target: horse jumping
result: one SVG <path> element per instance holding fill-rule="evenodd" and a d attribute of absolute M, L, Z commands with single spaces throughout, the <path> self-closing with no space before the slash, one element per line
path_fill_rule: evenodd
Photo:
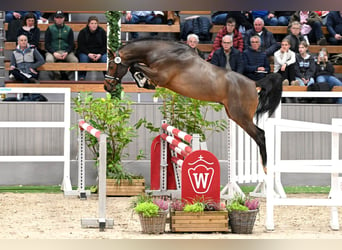
<path fill-rule="evenodd" d="M 253 119 L 255 115 L 257 119 L 260 115 L 267 112 L 272 115 L 281 100 L 282 90 L 282 80 L 280 74 L 274 73 L 269 74 L 264 78 L 256 82 L 238 73 L 221 68 L 211 64 L 201 58 L 187 45 L 181 42 L 167 40 L 146 38 L 134 40 L 121 47 L 115 52 L 109 50 L 108 53 L 109 60 L 107 74 L 105 77 L 105 90 L 111 92 L 115 90 L 116 84 L 120 83 L 123 76 L 127 73 L 128 69 L 132 72 L 140 72 L 144 74 L 152 84 L 169 89 L 175 92 L 188 97 L 200 100 L 221 103 L 224 107 L 229 118 L 233 120 L 249 134 L 254 139 L 258 146 L 261 155 L 262 163 L 266 173 L 267 156 L 264 131 L 254 124 Z"/>

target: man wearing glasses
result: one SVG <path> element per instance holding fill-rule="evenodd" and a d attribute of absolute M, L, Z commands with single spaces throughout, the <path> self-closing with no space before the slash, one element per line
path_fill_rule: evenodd
<path fill-rule="evenodd" d="M 208 57 L 208 61 L 210 61 L 215 51 L 222 47 L 222 40 L 225 35 L 228 35 L 232 37 L 232 42 L 233 42 L 232 46 L 237 49 L 241 52 L 243 51 L 244 46 L 242 34 L 236 29 L 236 22 L 234 18 L 228 18 L 226 22 L 226 25 L 218 32 L 216 36 L 213 44 L 213 48 L 209 56 Z"/>
<path fill-rule="evenodd" d="M 232 37 L 229 35 L 225 35 L 222 39 L 222 47 L 215 51 L 212 57 L 211 62 L 211 63 L 215 65 L 226 69 L 230 71 L 234 71 L 242 74 L 243 72 L 243 66 L 242 59 L 240 51 L 232 46 Z"/>
<path fill-rule="evenodd" d="M 250 42 L 251 46 L 246 49 L 243 53 L 242 56 L 244 68 L 244 75 L 253 80 L 257 81 L 261 79 L 266 76 L 266 74 L 270 72 L 270 66 L 269 61 L 265 52 L 262 52 L 260 49 L 261 41 L 259 36 L 255 35 L 250 38 Z"/>

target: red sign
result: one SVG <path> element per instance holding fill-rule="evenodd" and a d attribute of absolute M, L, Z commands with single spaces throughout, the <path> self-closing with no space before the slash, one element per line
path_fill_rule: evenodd
<path fill-rule="evenodd" d="M 161 179 L 160 172 L 161 168 L 160 163 L 161 159 L 161 148 L 160 135 L 158 135 L 153 141 L 151 145 L 151 179 L 150 177 L 151 190 L 160 190 L 161 188 L 161 182 L 160 184 Z M 166 178 L 167 186 L 167 190 L 176 190 L 177 188 L 175 177 L 175 175 L 171 161 L 171 157 L 170 150 L 167 150 L 167 174 Z"/>
<path fill-rule="evenodd" d="M 199 199 L 216 203 L 220 203 L 220 167 L 219 163 L 217 159 L 211 152 L 203 150 L 198 150 L 193 152 L 186 157 L 182 166 L 182 199 L 183 199 L 189 202 L 192 202 Z"/>

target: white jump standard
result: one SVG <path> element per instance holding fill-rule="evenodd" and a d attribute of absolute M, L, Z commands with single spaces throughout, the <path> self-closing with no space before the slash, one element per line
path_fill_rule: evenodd
<path fill-rule="evenodd" d="M 80 197 L 87 197 L 84 189 L 85 157 L 85 132 L 89 133 L 98 139 L 99 143 L 99 166 L 98 171 L 99 179 L 98 183 L 99 211 L 99 218 L 81 218 L 81 224 L 82 228 L 99 228 L 101 232 L 106 228 L 113 228 L 114 223 L 113 219 L 106 219 L 106 181 L 107 147 L 106 139 L 109 136 L 86 123 L 84 120 L 80 120 L 78 128 L 79 128 L 79 181 Z"/>

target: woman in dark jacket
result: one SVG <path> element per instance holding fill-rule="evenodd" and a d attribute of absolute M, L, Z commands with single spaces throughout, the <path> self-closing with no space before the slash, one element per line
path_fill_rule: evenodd
<path fill-rule="evenodd" d="M 24 16 L 23 23 L 22 27 L 18 29 L 17 34 L 17 38 L 21 35 L 25 35 L 28 39 L 28 43 L 29 43 L 31 47 L 33 47 L 37 48 L 39 52 L 43 55 L 44 55 L 43 51 L 41 50 L 39 46 L 40 34 L 40 30 L 37 25 L 37 19 L 35 14 L 31 12 L 29 12 Z"/>
<path fill-rule="evenodd" d="M 316 67 L 314 59 L 307 51 L 308 49 L 308 45 L 306 41 L 302 41 L 299 45 L 299 53 L 296 54 L 296 58 L 295 69 L 296 80 L 298 81 L 300 86 L 308 86 L 314 83 L 314 78 Z"/>
<path fill-rule="evenodd" d="M 78 47 L 77 52 L 79 59 L 81 63 L 95 62 L 106 63 L 107 61 L 107 38 L 105 30 L 99 26 L 99 22 L 97 16 L 89 16 L 87 26 L 81 30 L 78 36 Z M 79 79 L 84 80 L 86 76 L 86 71 L 79 71 Z"/>

